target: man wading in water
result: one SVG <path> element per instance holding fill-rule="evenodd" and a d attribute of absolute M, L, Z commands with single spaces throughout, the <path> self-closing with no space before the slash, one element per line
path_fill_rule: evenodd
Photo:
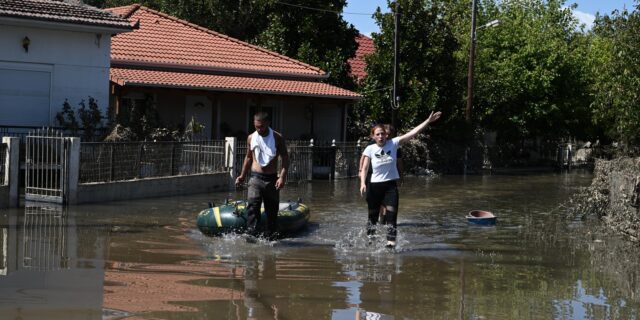
<path fill-rule="evenodd" d="M 284 187 L 289 163 L 289 159 L 284 139 L 281 134 L 269 128 L 270 122 L 268 114 L 264 112 L 259 112 L 254 115 L 254 126 L 256 131 L 248 136 L 247 143 L 249 147 L 241 171 L 235 182 L 237 186 L 244 182 L 247 173 L 251 168 L 248 190 L 248 230 L 250 234 L 255 233 L 260 221 L 260 211 L 263 200 L 267 221 L 267 228 L 264 234 L 265 238 L 272 240 L 277 237 L 277 216 L 279 208 L 279 190 Z M 281 162 L 280 176 L 277 173 L 277 159 L 279 155 Z"/>

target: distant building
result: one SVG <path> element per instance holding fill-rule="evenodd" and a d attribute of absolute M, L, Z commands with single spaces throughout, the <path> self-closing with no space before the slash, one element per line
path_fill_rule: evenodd
<path fill-rule="evenodd" d="M 220 139 L 226 136 L 246 137 L 253 130 L 251 117 L 258 110 L 266 111 L 272 115 L 272 126 L 283 133 L 288 139 L 300 139 L 341 140 L 345 138 L 347 108 L 361 96 L 354 92 L 324 83 L 328 75 L 318 68 L 268 50 L 227 36 L 160 12 L 138 5 L 106 9 L 136 24 L 140 27 L 131 33 L 118 35 L 113 38 L 111 57 L 111 105 L 116 113 L 125 112 L 134 105 L 150 99 L 156 106 L 162 123 L 169 127 L 183 127 L 193 118 L 205 126 L 204 138 Z"/>
<path fill-rule="evenodd" d="M 373 40 L 369 37 L 360 33 L 356 38 L 356 42 L 358 43 L 358 48 L 354 58 L 347 60 L 351 67 L 351 74 L 355 77 L 358 82 L 362 81 L 367 74 L 366 69 L 366 64 L 365 57 L 375 52 Z"/>

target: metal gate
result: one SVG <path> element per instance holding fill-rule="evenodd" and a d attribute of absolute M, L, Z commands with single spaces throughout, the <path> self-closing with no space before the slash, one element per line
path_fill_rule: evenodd
<path fill-rule="evenodd" d="M 67 202 L 68 188 L 70 144 L 69 138 L 64 137 L 62 132 L 51 129 L 47 129 L 43 128 L 29 133 L 26 138 L 25 179 L 25 200 L 50 202 L 63 204 Z"/>

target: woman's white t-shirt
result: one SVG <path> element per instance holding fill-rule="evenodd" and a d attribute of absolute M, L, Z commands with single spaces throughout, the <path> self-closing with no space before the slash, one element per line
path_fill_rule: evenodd
<path fill-rule="evenodd" d="M 371 159 L 372 172 L 371 181 L 372 183 L 389 181 L 399 179 L 399 174 L 397 168 L 397 152 L 399 144 L 399 137 L 394 138 L 386 141 L 385 145 L 381 147 L 376 144 L 368 145 L 363 152 L 363 154 Z"/>

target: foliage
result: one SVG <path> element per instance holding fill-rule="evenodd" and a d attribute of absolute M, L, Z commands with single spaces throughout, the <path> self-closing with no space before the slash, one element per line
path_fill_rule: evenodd
<path fill-rule="evenodd" d="M 478 30 L 477 35 L 478 40 L 474 108 L 474 119 L 479 120 L 484 128 L 498 133 L 498 139 L 514 142 L 529 138 L 555 138 L 570 136 L 587 137 L 590 128 L 587 73 L 582 63 L 582 57 L 587 53 L 585 37 L 578 28 L 577 21 L 572 14 L 573 7 L 564 7 L 564 1 L 552 0 L 533 0 L 529 1 L 504 1 L 499 5 L 485 0 L 485 10 L 481 10 L 481 16 L 500 19 L 501 23 L 498 27 Z M 487 21 L 491 19 L 485 18 L 480 21 Z"/>
<path fill-rule="evenodd" d="M 276 1 L 270 0 L 209 0 L 205 1 L 199 0 L 84 0 L 87 4 L 102 8 L 107 8 L 135 4 L 140 4 L 155 10 L 183 19 L 201 26 L 241 40 L 254 39 L 267 25 L 268 21 L 266 17 Z"/>
<path fill-rule="evenodd" d="M 204 131 L 205 127 L 202 123 L 198 122 L 193 115 L 190 121 L 187 125 L 185 129 L 184 134 L 183 136 L 185 140 L 190 141 L 198 140 L 201 136 L 203 131 Z"/>
<path fill-rule="evenodd" d="M 154 128 L 149 135 L 150 140 L 157 141 L 179 141 L 184 140 L 184 134 L 179 131 L 181 130 L 171 130 L 167 128 Z"/>
<path fill-rule="evenodd" d="M 611 16 L 598 16 L 595 22 L 593 32 L 595 36 L 590 47 L 589 63 L 594 81 L 591 92 L 593 96 L 593 119 L 597 124 L 605 129 L 608 137 L 622 142 L 626 145 L 640 143 L 640 79 L 640 11 L 637 6 L 632 12 L 626 10 L 613 12 Z"/>
<path fill-rule="evenodd" d="M 355 55 L 357 45 L 355 41 L 358 31 L 344 20 L 341 14 L 337 13 L 342 11 L 346 4 L 346 0 L 292 0 L 286 2 L 293 5 L 317 8 L 321 10 L 310 10 L 273 1 L 270 7 L 266 26 L 254 39 L 244 39 L 279 53 L 317 67 L 327 72 L 329 76 L 326 82 L 351 90 L 355 85 L 350 75 L 350 69 L 347 60 Z"/>
<path fill-rule="evenodd" d="M 80 102 L 76 118 L 76 113 L 68 101 L 68 99 L 65 99 L 62 110 L 56 114 L 56 122 L 64 129 L 75 135 L 81 128 L 83 131 L 83 138 L 86 140 L 91 140 L 95 138 L 96 130 L 102 126 L 102 115 L 96 100 L 90 96 L 88 98 L 88 108 L 84 99 Z M 79 118 L 80 122 L 76 119 Z"/>
<path fill-rule="evenodd" d="M 115 124 L 111 130 L 111 131 L 104 140 L 106 142 L 116 142 L 133 141 L 137 140 L 135 135 L 130 128 L 123 126 L 119 124 Z"/>
<path fill-rule="evenodd" d="M 78 130 L 79 126 L 73 109 L 67 99 L 65 99 L 62 110 L 56 114 L 56 120 L 59 125 L 65 129 L 70 131 L 72 134 L 76 134 Z"/>
<path fill-rule="evenodd" d="M 78 110 L 78 115 L 82 123 L 84 131 L 83 133 L 83 137 L 89 140 L 94 138 L 97 128 L 101 127 L 102 115 L 96 100 L 92 97 L 88 97 L 88 108 L 83 100 L 79 103 L 80 107 Z"/>
<path fill-rule="evenodd" d="M 129 105 L 123 106 L 116 118 L 116 123 L 121 125 L 130 129 L 137 140 L 144 140 L 149 139 L 150 133 L 161 126 L 155 102 L 152 95 L 146 93 L 144 99 L 140 100 L 136 99 L 131 99 Z"/>
<path fill-rule="evenodd" d="M 458 66 L 452 53 L 459 47 L 448 22 L 450 11 L 447 1 L 441 2 L 418 0 L 400 0 L 401 9 L 400 28 L 400 50 L 399 81 L 400 103 L 397 109 L 398 129 L 401 133 L 423 121 L 436 108 L 444 111 L 446 117 L 451 118 L 455 111 L 455 106 L 460 104 L 461 82 L 456 78 Z M 393 105 L 392 100 L 394 41 L 394 13 L 382 13 L 379 9 L 374 16 L 382 32 L 372 35 L 376 49 L 375 53 L 367 57 L 367 76 L 364 80 L 361 90 L 366 97 L 355 107 L 354 121 L 358 121 L 362 128 L 364 123 L 390 122 Z M 391 8 L 394 3 L 388 2 Z"/>

